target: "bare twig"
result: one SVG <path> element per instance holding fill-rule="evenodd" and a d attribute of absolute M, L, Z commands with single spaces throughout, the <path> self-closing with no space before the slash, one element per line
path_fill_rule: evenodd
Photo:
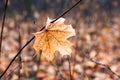
<path fill-rule="evenodd" d="M 74 52 L 72 59 L 73 57 L 73 73 L 71 74 L 74 74 L 75 70 L 74 72 L 75 68 L 76 56 L 78 53 L 78 49 L 79 45 L 78 47 L 79 34 L 79 27 L 75 27 L 76 32 L 75 41 L 75 54 Z"/>
<path fill-rule="evenodd" d="M 11 65 L 17 57 L 19 55 L 20 55 L 22 50 L 36 37 L 34 36 L 27 42 L 26 43 L 18 52 L 12 60 L 5 70 L 0 76 L 1 79 L 2 77 L 7 71 Z M 67 10 L 62 14 L 50 23 L 53 23 L 61 17 L 65 15 L 66 14 L 76 6 L 79 4 L 77 3 L 81 3 L 79 2 L 83 0 L 80 0 L 70 8 Z M 43 26 L 40 31 L 42 31 L 45 27 L 46 26 Z"/>
<path fill-rule="evenodd" d="M 7 79 L 11 77 L 9 76 L 13 76 L 12 75 L 15 71 L 17 68 L 19 71 L 20 67 L 20 64 L 19 64 L 7 75 L 5 75 L 7 76 L 0 79 L 3 80 L 9 80 Z"/>
<path fill-rule="evenodd" d="M 120 79 L 120 75 L 119 75 L 112 70 L 111 69 L 108 65 L 98 62 L 89 57 L 86 53 L 83 53 L 83 54 L 85 57 L 86 58 L 92 62 L 96 63 L 98 65 L 102 66 L 109 71 L 114 75 L 117 77 L 119 78 L 117 79 Z"/>
<path fill-rule="evenodd" d="M 7 8 L 8 0 L 6 0 L 5 6 L 4 9 L 3 19 L 2 24 L 0 37 L 0 59 L 1 57 L 1 50 L 2 46 L 1 48 L 2 44 L 2 40 L 4 27 L 5 22 L 6 12 Z"/>
<path fill-rule="evenodd" d="M 53 23 L 61 17 L 63 16 L 71 10 L 81 2 L 83 0 L 78 0 L 80 1 L 76 2 L 76 4 L 75 4 L 70 8 L 63 13 L 63 14 L 59 16 L 54 20 L 50 23 Z"/>
<path fill-rule="evenodd" d="M 42 51 L 40 49 L 40 53 L 38 57 L 36 55 L 37 59 L 37 70 L 36 74 L 40 73 L 39 72 L 39 69 L 41 61 L 41 57 Z"/>
<path fill-rule="evenodd" d="M 19 59 L 18 62 L 19 60 L 18 64 L 20 65 L 20 69 L 19 67 L 18 72 L 19 80 L 20 80 L 20 73 L 22 66 L 22 60 L 21 55 L 19 55 Z M 21 39 L 20 30 L 20 26 L 18 26 L 18 33 L 19 37 L 18 35 L 19 48 L 18 49 L 22 48 L 21 47 Z"/>
<path fill-rule="evenodd" d="M 2 77 L 7 71 L 11 65 L 17 57 L 18 56 L 20 55 L 22 50 L 35 38 L 35 36 L 33 36 L 25 45 L 21 48 L 12 60 L 9 64 L 5 70 L 0 76 L 1 79 Z"/>
<path fill-rule="evenodd" d="M 69 74 L 70 80 L 73 80 L 71 70 L 70 58 L 69 54 L 68 56 L 67 54 L 67 60 L 69 64 L 69 70 L 70 76 Z"/>

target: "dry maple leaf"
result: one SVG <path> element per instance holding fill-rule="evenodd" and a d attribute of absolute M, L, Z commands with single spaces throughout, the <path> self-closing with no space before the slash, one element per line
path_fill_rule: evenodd
<path fill-rule="evenodd" d="M 59 54 L 66 55 L 70 55 L 71 51 L 72 52 L 71 48 L 70 48 L 72 44 L 66 39 L 72 36 L 75 36 L 75 31 L 72 27 L 71 25 L 65 25 L 64 23 L 65 19 L 63 18 L 58 19 L 58 20 L 53 23 L 51 23 L 52 20 L 48 18 L 47 20 L 45 29 L 39 32 L 34 33 L 36 39 L 35 40 L 33 47 L 36 51 L 36 52 L 40 52 L 38 51 L 42 50 L 42 57 L 44 57 L 49 61 L 53 60 L 55 51 L 59 51 L 61 53 Z"/>

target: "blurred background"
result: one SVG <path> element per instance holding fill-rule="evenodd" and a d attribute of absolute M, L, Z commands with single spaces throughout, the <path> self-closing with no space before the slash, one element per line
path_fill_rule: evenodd
<path fill-rule="evenodd" d="M 76 31 L 76 36 L 69 39 L 74 45 L 73 46 L 73 50 L 71 58 L 71 68 L 73 80 L 116 80 L 117 77 L 113 75 L 113 74 L 103 67 L 96 64 L 87 59 L 83 54 L 87 54 L 88 56 L 96 61 L 98 61 L 103 64 L 109 65 L 112 70 L 120 75 L 120 20 L 120 0 L 84 0 L 64 16 L 66 20 L 66 24 L 72 24 L 73 27 Z M 44 26 L 46 21 L 47 17 L 54 19 L 68 9 L 78 1 L 79 0 L 9 0 L 6 15 L 5 25 L 3 33 L 3 39 L 1 56 L 0 69 L 0 73 L 1 75 L 10 62 L 19 50 L 33 35 L 32 33 L 39 31 L 42 26 Z M 4 74 L 3 80 L 19 80 L 19 76 L 20 76 L 20 80 L 69 80 L 69 66 L 68 61 L 61 57 L 59 53 L 57 53 L 56 52 L 54 61 L 50 62 L 48 62 L 41 58 L 40 60 L 34 56 L 35 52 L 32 46 L 34 41 L 32 41 L 22 52 L 21 59 L 22 57 L 22 61 L 21 63 L 22 67 L 19 74 L 20 65 L 19 61 L 20 61 L 18 57 L 11 66 L 10 68 L 5 75 Z M 5 4 L 5 0 L 0 0 L 0 25 L 2 25 L 3 11 Z"/>

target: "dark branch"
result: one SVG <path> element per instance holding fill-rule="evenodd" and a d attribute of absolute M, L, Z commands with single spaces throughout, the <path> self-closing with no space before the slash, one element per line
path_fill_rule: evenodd
<path fill-rule="evenodd" d="M 63 16 L 76 6 L 83 0 L 78 0 L 80 1 L 76 2 L 76 4 L 75 4 L 70 8 L 63 13 L 63 14 L 59 16 L 54 20 L 50 23 L 53 23 L 61 17 Z"/>
<path fill-rule="evenodd" d="M 19 69 L 18 70 L 20 69 L 20 64 L 19 64 L 15 67 L 14 68 L 10 73 L 7 74 L 9 75 L 7 75 L 3 78 L 0 80 L 8 80 L 10 76 L 12 76 L 15 71 L 15 70 Z"/>
<path fill-rule="evenodd" d="M 36 37 L 34 36 L 21 48 L 12 60 L 5 70 L 0 77 L 1 79 L 2 77 L 7 71 L 11 65 L 17 57 L 19 55 L 20 55 L 22 50 Z M 80 0 L 70 8 L 67 10 L 57 18 L 50 23 L 53 23 L 61 17 L 68 13 L 68 12 L 76 6 L 77 6 L 80 1 L 83 1 L 81 0 Z M 42 31 L 45 27 L 46 26 L 42 27 L 43 28 L 39 31 Z"/>
<path fill-rule="evenodd" d="M 96 63 L 98 65 L 102 66 L 109 71 L 114 75 L 118 77 L 120 80 L 120 75 L 119 75 L 113 71 L 111 69 L 109 66 L 96 61 L 91 58 L 85 53 L 83 53 L 83 57 L 84 55 L 85 57 L 86 58 L 92 62 Z"/>
<path fill-rule="evenodd" d="M 4 9 L 3 18 L 1 30 L 0 41 L 0 58 L 1 56 L 1 52 L 2 40 L 4 27 L 5 20 L 7 7 L 8 1 L 9 0 L 6 0 L 5 6 Z"/>
<path fill-rule="evenodd" d="M 17 57 L 19 55 L 20 55 L 22 50 L 35 38 L 35 36 L 33 37 L 22 47 L 12 60 L 5 70 L 0 77 L 1 79 L 2 77 L 7 71 L 11 65 Z"/>
<path fill-rule="evenodd" d="M 20 68 L 18 70 L 18 74 L 19 80 L 20 80 L 20 72 L 22 68 L 22 59 L 21 55 L 17 56 L 19 57 L 18 62 L 18 63 L 20 66 Z M 21 47 L 21 37 L 20 30 L 20 26 L 18 26 L 18 31 L 17 29 L 18 33 L 18 38 L 19 48 L 18 49 L 22 48 Z"/>
<path fill-rule="evenodd" d="M 69 71 L 70 75 L 69 76 L 70 80 L 73 80 L 72 75 L 71 69 L 71 65 L 70 56 L 69 55 L 65 55 L 67 56 L 67 60 L 69 64 Z"/>

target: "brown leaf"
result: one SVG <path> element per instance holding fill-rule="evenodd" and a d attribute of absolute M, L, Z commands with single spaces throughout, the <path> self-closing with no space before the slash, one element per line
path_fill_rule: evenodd
<path fill-rule="evenodd" d="M 63 18 L 58 19 L 56 22 L 52 23 L 50 23 L 52 20 L 48 18 L 47 20 L 45 29 L 39 32 L 35 33 L 34 33 L 36 40 L 35 38 L 35 42 L 33 46 L 37 53 L 38 52 L 41 50 L 42 50 L 42 57 L 44 57 L 49 61 L 53 60 L 55 51 L 57 50 L 58 51 L 63 55 L 70 55 L 71 51 L 72 52 L 71 48 L 70 48 L 72 44 L 66 39 L 72 36 L 75 36 L 75 31 L 72 27 L 71 25 L 65 25 L 64 23 L 65 19 Z"/>

